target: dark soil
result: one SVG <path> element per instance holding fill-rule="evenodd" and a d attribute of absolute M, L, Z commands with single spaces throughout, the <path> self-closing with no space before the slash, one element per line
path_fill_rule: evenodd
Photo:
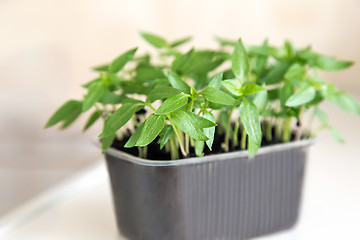
<path fill-rule="evenodd" d="M 170 153 L 165 151 L 165 146 L 161 151 L 159 143 L 157 145 L 158 137 L 154 141 L 147 146 L 148 148 L 147 159 L 154 160 L 167 160 L 171 159 Z M 221 146 L 224 141 L 224 134 L 220 131 L 216 131 L 212 151 L 209 150 L 205 143 L 204 151 L 204 155 L 210 155 L 214 154 L 225 153 Z M 129 137 L 127 137 L 120 140 L 115 140 L 112 145 L 112 147 L 117 149 L 135 156 L 139 156 L 138 147 L 128 148 L 123 147 L 127 141 Z M 280 140 L 278 140 L 273 137 L 273 140 L 269 142 L 264 135 L 262 141 L 261 147 L 265 146 L 277 144 L 283 142 Z M 229 152 L 234 151 L 241 150 L 239 144 L 235 147 L 231 145 L 231 140 L 230 143 L 230 147 Z M 190 154 L 186 158 L 192 157 L 196 157 L 195 153 L 193 148 L 191 146 Z M 291 141 L 295 140 L 295 134 L 293 133 L 291 137 Z M 239 133 L 238 138 L 240 143 L 241 138 L 241 133 Z M 180 158 L 184 158 L 182 155 L 180 149 L 179 152 Z M 273 136 L 275 135 L 275 128 L 272 129 Z"/>

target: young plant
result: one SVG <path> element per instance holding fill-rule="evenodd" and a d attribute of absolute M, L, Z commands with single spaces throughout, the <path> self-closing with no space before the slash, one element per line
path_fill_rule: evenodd
<path fill-rule="evenodd" d="M 305 137 L 311 137 L 318 131 L 304 135 L 303 113 L 310 110 L 321 120 L 322 128 L 329 128 L 337 140 L 342 141 L 336 129 L 329 124 L 325 113 L 319 109 L 319 104 L 326 99 L 339 105 L 343 110 L 360 115 L 360 106 L 350 95 L 340 90 L 333 84 L 327 82 L 318 75 L 318 70 L 329 71 L 343 70 L 351 66 L 353 62 L 340 60 L 313 52 L 311 47 L 296 49 L 288 40 L 280 47 L 270 46 L 267 41 L 259 46 L 244 47 L 241 39 L 234 41 L 217 38 L 221 46 L 219 49 L 205 50 L 191 49 L 183 53 L 178 48 L 192 39 L 188 37 L 172 42 L 150 33 L 141 32 L 141 36 L 158 50 L 158 55 L 137 54 L 137 48 L 132 49 L 119 56 L 109 63 L 93 68 L 98 73 L 98 77 L 82 86 L 88 91 L 82 100 L 70 100 L 60 107 L 49 120 L 45 127 L 50 127 L 60 123 L 62 129 L 68 127 L 83 113 L 92 111 L 85 125 L 84 131 L 100 119 L 104 120 L 103 130 L 100 135 L 103 152 L 112 145 L 115 140 L 126 142 L 123 147 L 128 148 L 137 147 L 139 156 L 146 159 L 148 151 L 147 146 L 156 140 L 160 149 L 170 152 L 171 159 L 187 158 L 194 152 L 199 157 L 212 150 L 215 141 L 224 152 L 236 149 L 247 149 L 250 157 L 254 156 L 264 140 L 269 143 L 286 142 L 292 140 L 299 140 Z"/>

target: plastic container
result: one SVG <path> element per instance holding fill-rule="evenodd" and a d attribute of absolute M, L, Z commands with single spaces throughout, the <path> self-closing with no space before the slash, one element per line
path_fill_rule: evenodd
<path fill-rule="evenodd" d="M 118 227 L 122 234 L 132 240 L 233 240 L 246 239 L 272 233 L 290 228 L 294 225 L 298 217 L 302 190 L 304 171 L 308 147 L 315 141 L 311 139 L 294 142 L 262 147 L 254 158 L 249 161 L 246 151 L 240 151 L 174 161 L 158 161 L 142 159 L 114 149 L 108 149 L 105 155 L 112 187 L 116 218 Z"/>

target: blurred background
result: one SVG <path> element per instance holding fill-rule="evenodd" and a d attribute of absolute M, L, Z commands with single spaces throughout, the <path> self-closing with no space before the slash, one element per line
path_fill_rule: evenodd
<path fill-rule="evenodd" d="M 260 44 L 266 37 L 273 45 L 281 45 L 285 39 L 291 40 L 296 46 L 303 47 L 311 44 L 318 52 L 357 62 L 353 67 L 345 71 L 328 74 L 327 79 L 336 82 L 340 88 L 349 91 L 358 99 L 360 95 L 360 26 L 360 0 L 254 0 L 250 1 L 228 0 L 217 1 L 213 0 L 133 0 L 129 1 L 115 0 L 0 0 L 0 182 L 0 217 L 21 204 L 73 174 L 80 169 L 101 159 L 100 150 L 92 143 L 99 131 L 96 126 L 83 135 L 81 131 L 85 119 L 81 119 L 66 131 L 61 132 L 55 129 L 42 130 L 46 121 L 56 108 L 69 98 L 80 98 L 84 92 L 79 85 L 95 77 L 89 67 L 109 61 L 124 51 L 138 45 L 143 52 L 150 48 L 138 35 L 139 30 L 156 33 L 170 40 L 190 35 L 194 36 L 193 45 L 205 47 L 217 46 L 213 39 L 214 35 L 232 39 L 242 38 L 245 44 Z M 349 125 L 358 126 L 359 118 L 336 112 L 332 106 L 325 106 L 334 118 L 333 122 L 348 141 L 348 147 L 356 151 L 356 134 L 360 134 L 359 127 L 350 129 Z M 353 164 L 341 171 L 352 171 L 359 170 L 359 163 L 355 169 Z"/>

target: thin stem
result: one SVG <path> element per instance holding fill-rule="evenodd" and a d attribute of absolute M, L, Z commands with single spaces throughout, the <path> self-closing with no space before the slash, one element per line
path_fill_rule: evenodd
<path fill-rule="evenodd" d="M 174 160 L 179 159 L 179 155 L 177 146 L 176 145 L 176 140 L 175 136 L 172 136 L 169 141 L 170 143 L 170 148 L 171 160 Z"/>
<path fill-rule="evenodd" d="M 185 134 L 185 149 L 186 153 L 187 153 L 191 152 L 189 150 L 189 135 Z M 194 99 L 192 96 L 191 99 L 189 106 L 188 104 L 188 111 L 192 112 L 193 109 Z"/>
<path fill-rule="evenodd" d="M 242 150 L 245 150 L 246 146 L 246 139 L 247 135 L 246 131 L 244 127 L 242 127 L 241 142 L 241 146 L 240 146 Z"/>
<path fill-rule="evenodd" d="M 287 118 L 286 118 L 284 122 L 283 136 L 282 137 L 283 142 L 289 142 L 291 134 L 291 119 L 292 121 L 291 117 Z"/>
<path fill-rule="evenodd" d="M 229 151 L 229 138 L 231 123 L 231 118 L 233 111 L 235 107 L 236 106 L 233 106 L 229 113 L 229 116 L 226 129 L 224 144 L 224 151 L 227 152 Z"/>
<path fill-rule="evenodd" d="M 187 155 L 187 152 L 185 151 L 183 142 L 183 138 L 180 134 L 177 128 L 173 123 L 170 116 L 167 115 L 168 119 L 169 119 L 175 133 L 176 137 L 177 137 L 180 148 L 181 151 L 184 157 L 188 156 Z"/>
<path fill-rule="evenodd" d="M 235 122 L 234 134 L 233 139 L 233 146 L 235 149 L 238 144 L 238 137 L 239 127 L 240 125 L 239 120 Z"/>

